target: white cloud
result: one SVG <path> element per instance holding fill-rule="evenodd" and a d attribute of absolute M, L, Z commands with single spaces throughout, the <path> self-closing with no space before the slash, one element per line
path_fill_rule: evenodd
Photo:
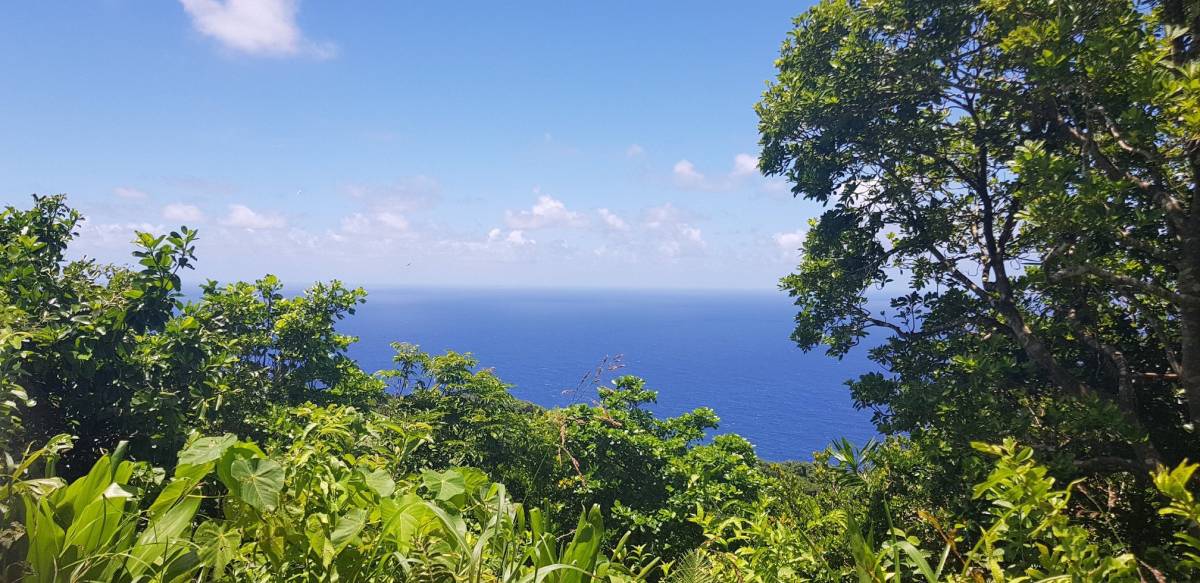
<path fill-rule="evenodd" d="M 650 236 L 650 244 L 664 257 L 672 259 L 687 255 L 694 255 L 703 252 L 707 245 L 700 229 L 686 222 L 682 211 L 669 202 L 662 205 L 646 209 L 643 219 L 643 224 Z"/>
<path fill-rule="evenodd" d="M 341 230 L 346 233 L 358 235 L 370 233 L 371 221 L 367 216 L 361 213 L 354 213 L 341 219 Z"/>
<path fill-rule="evenodd" d="M 391 212 L 380 212 L 372 214 L 359 212 L 355 212 L 342 218 L 340 222 L 340 232 L 331 233 L 336 237 L 344 238 L 348 235 L 372 237 L 386 237 L 399 234 L 410 235 L 410 223 L 406 217 L 400 214 Z"/>
<path fill-rule="evenodd" d="M 502 242 L 512 246 L 520 247 L 534 244 L 537 242 L 524 236 L 524 230 L 510 230 L 506 236 L 500 228 L 492 228 L 488 234 L 488 239 L 489 243 Z"/>
<path fill-rule="evenodd" d="M 563 202 L 548 195 L 540 195 L 531 209 L 517 212 L 506 211 L 505 222 L 510 229 L 528 230 L 557 227 L 569 227 L 580 226 L 586 223 L 585 218 L 579 213 L 568 210 Z"/>
<path fill-rule="evenodd" d="M 706 177 L 695 168 L 694 164 L 684 159 L 677 162 L 673 167 L 673 171 L 677 184 L 686 187 L 704 188 L 708 182 Z"/>
<path fill-rule="evenodd" d="M 634 158 L 642 156 L 645 152 L 643 147 L 636 143 L 630 145 L 626 150 L 626 156 L 629 158 Z"/>
<path fill-rule="evenodd" d="M 330 58 L 336 54 L 336 46 L 331 43 L 315 43 L 305 38 L 296 21 L 298 0 L 180 0 L 195 29 L 202 34 L 214 38 L 229 49 L 251 55 L 266 56 L 291 56 L 304 54 L 320 58 Z"/>
<path fill-rule="evenodd" d="M 147 198 L 149 196 L 144 191 L 131 187 L 120 186 L 113 189 L 113 193 L 119 198 L 131 200 L 138 200 Z"/>
<path fill-rule="evenodd" d="M 409 241 L 422 238 L 423 233 L 414 230 L 410 218 L 412 214 L 432 208 L 440 200 L 440 184 L 435 180 L 425 176 L 414 176 L 386 184 L 349 184 L 342 186 L 343 193 L 359 208 L 340 219 L 340 229 L 329 230 L 326 235 L 340 241 L 353 240 L 358 243 L 367 244 L 371 241 L 377 244 L 398 236 Z"/>
<path fill-rule="evenodd" d="M 80 226 L 80 239 L 84 243 L 83 247 L 87 247 L 89 243 L 105 246 L 116 246 L 122 249 L 131 248 L 131 242 L 134 238 L 135 231 L 155 233 L 161 233 L 167 230 L 164 225 L 157 225 L 143 222 L 109 223 L 97 223 L 85 219 Z"/>
<path fill-rule="evenodd" d="M 276 229 L 286 226 L 286 219 L 279 214 L 259 213 L 244 205 L 238 204 L 229 205 L 229 214 L 221 221 L 224 225 L 232 227 L 259 230 Z"/>
<path fill-rule="evenodd" d="M 772 238 L 781 251 L 791 254 L 797 251 L 804 241 L 806 234 L 805 230 L 802 229 L 791 232 L 775 233 Z"/>
<path fill-rule="evenodd" d="M 173 203 L 165 205 L 162 209 L 161 214 L 163 218 L 170 221 L 197 222 L 204 220 L 204 214 L 197 206 L 183 203 Z"/>
<path fill-rule="evenodd" d="M 506 242 L 514 245 L 521 246 L 535 243 L 535 241 L 526 238 L 522 230 L 514 230 L 509 232 L 509 233 L 505 240 Z"/>
<path fill-rule="evenodd" d="M 680 224 L 665 232 L 665 236 L 658 243 L 658 251 L 667 258 L 677 258 L 684 255 L 692 255 L 704 250 L 707 245 L 702 236 L 701 229 L 685 224 Z"/>
<path fill-rule="evenodd" d="M 672 168 L 674 182 L 678 187 L 689 190 L 714 191 L 725 191 L 732 190 L 742 185 L 747 178 L 759 175 L 757 158 L 749 154 L 739 153 L 734 158 L 732 169 L 726 174 L 711 177 L 700 171 L 693 163 L 686 159 L 679 160 Z"/>
<path fill-rule="evenodd" d="M 399 214 L 391 212 L 381 212 L 376 218 L 381 224 L 395 231 L 407 231 L 409 228 L 409 222 L 405 217 Z"/>
<path fill-rule="evenodd" d="M 662 205 L 651 207 L 645 210 L 643 220 L 643 224 L 651 228 L 658 228 L 683 221 L 682 220 L 683 212 L 669 202 Z"/>
<path fill-rule="evenodd" d="M 758 159 L 750 154 L 740 153 L 735 156 L 734 167 L 731 173 L 731 177 L 738 177 L 754 175 L 758 174 Z"/>
<path fill-rule="evenodd" d="M 618 231 L 628 231 L 629 227 L 628 223 L 620 217 L 606 208 L 600 208 L 597 212 L 601 218 L 603 225 L 611 230 Z"/>

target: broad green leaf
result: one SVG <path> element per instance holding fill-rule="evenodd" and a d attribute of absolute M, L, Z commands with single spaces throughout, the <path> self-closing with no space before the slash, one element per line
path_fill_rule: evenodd
<path fill-rule="evenodd" d="M 207 437 L 198 439 L 180 453 L 178 461 L 180 466 L 196 466 L 217 461 L 232 446 L 237 442 L 237 438 L 231 434 L 226 434 L 221 436 Z"/>
<path fill-rule="evenodd" d="M 424 500 L 415 494 L 409 493 L 394 499 L 386 499 L 382 501 L 380 509 L 384 524 L 382 531 L 384 536 L 393 542 L 401 553 L 407 553 L 416 537 L 423 536 L 437 529 L 439 524 L 439 519 L 431 510 Z"/>
<path fill-rule="evenodd" d="M 267 459 L 236 459 L 230 466 L 230 476 L 237 485 L 235 494 L 243 501 L 252 507 L 260 511 L 273 511 L 278 504 L 279 497 L 284 481 L 284 470 L 278 463 Z"/>
<path fill-rule="evenodd" d="M 78 547 L 79 556 L 87 556 L 101 551 L 116 533 L 122 522 L 126 501 L 131 495 L 114 482 L 103 493 L 84 508 L 79 514 L 75 515 L 67 529 L 63 545 Z"/>
<path fill-rule="evenodd" d="M 152 520 L 160 516 L 189 494 L 195 487 L 199 481 L 190 477 L 182 478 L 183 477 L 174 479 L 164 487 L 149 508 L 148 514 Z"/>
<path fill-rule="evenodd" d="M 429 470 L 422 473 L 422 478 L 425 488 L 430 491 L 436 500 L 445 501 L 461 500 L 465 497 L 466 489 L 466 483 L 463 474 L 456 469 L 452 468 L 441 472 Z"/>
<path fill-rule="evenodd" d="M 162 566 L 160 560 L 177 552 L 189 550 L 192 543 L 179 538 L 191 524 L 201 501 L 201 496 L 187 496 L 160 516 L 150 520 L 139 536 L 127 562 L 127 567 L 132 574 L 137 575 Z"/>
<path fill-rule="evenodd" d="M 218 578 L 222 576 L 227 565 L 236 559 L 242 536 L 239 529 L 220 524 L 213 521 L 206 521 L 198 527 L 193 537 L 193 541 L 198 545 L 201 560 L 212 569 L 213 574 Z"/>
<path fill-rule="evenodd" d="M 34 501 L 25 496 L 26 536 L 30 541 L 26 559 L 34 571 L 33 580 L 40 583 L 54 580 L 54 566 L 62 549 L 65 531 L 54 522 L 52 506 L 45 499 Z"/>
<path fill-rule="evenodd" d="M 360 508 L 354 508 L 338 518 L 330 535 L 330 540 L 334 547 L 335 554 L 340 553 L 358 534 L 365 526 L 367 515 L 367 510 Z"/>
<path fill-rule="evenodd" d="M 395 482 L 387 471 L 382 469 L 378 469 L 370 472 L 359 470 L 367 486 L 383 498 L 390 497 L 395 491 Z"/>

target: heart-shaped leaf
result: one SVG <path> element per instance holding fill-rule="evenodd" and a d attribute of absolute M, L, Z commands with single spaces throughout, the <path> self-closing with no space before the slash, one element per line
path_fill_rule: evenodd
<path fill-rule="evenodd" d="M 243 501 L 255 509 L 262 511 L 273 511 L 279 503 L 279 495 L 284 483 L 284 469 L 277 463 L 268 459 L 238 459 L 232 462 L 230 469 L 230 474 L 237 488 L 236 495 Z"/>
<path fill-rule="evenodd" d="M 381 497 L 389 497 L 394 493 L 396 484 L 387 471 L 382 469 L 378 469 L 370 472 L 363 470 L 360 471 L 367 486 L 377 493 Z"/>

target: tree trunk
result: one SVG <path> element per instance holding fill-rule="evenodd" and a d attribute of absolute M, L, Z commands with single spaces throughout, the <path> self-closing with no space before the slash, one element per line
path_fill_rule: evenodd
<path fill-rule="evenodd" d="M 1080 397 L 1090 394 L 1088 388 L 1059 364 L 1049 349 L 1026 324 L 1023 316 L 1015 306 L 1007 299 L 1003 299 L 997 303 L 997 310 L 1003 317 L 1006 325 L 1011 331 L 1019 346 L 1038 368 L 1050 377 L 1051 382 L 1073 396 Z"/>
<path fill-rule="evenodd" d="M 1024 352 L 1043 372 L 1049 376 L 1051 381 L 1069 394 L 1077 398 L 1083 397 L 1093 394 L 1087 385 L 1076 378 L 1067 370 L 1061 366 L 1050 350 L 1028 326 L 1018 308 L 1007 298 L 1002 298 L 995 306 L 1004 317 L 1005 323 Z M 1137 462 L 1147 471 L 1152 470 L 1163 462 L 1162 456 L 1150 438 L 1150 433 L 1143 424 L 1136 406 L 1136 399 L 1131 395 L 1132 387 L 1128 386 L 1129 379 L 1127 371 L 1121 376 L 1123 385 L 1116 399 L 1100 390 L 1094 393 L 1099 398 L 1110 403 L 1114 404 L 1126 423 L 1146 439 L 1134 440 L 1130 445 Z"/>
<path fill-rule="evenodd" d="M 1193 184 L 1185 231 L 1182 235 L 1182 245 L 1178 276 L 1179 294 L 1192 301 L 1183 302 L 1180 308 L 1181 351 L 1180 356 L 1180 382 L 1188 402 L 1190 416 L 1193 424 L 1200 425 L 1200 304 L 1200 251 L 1200 142 L 1192 142 L 1189 154 Z"/>

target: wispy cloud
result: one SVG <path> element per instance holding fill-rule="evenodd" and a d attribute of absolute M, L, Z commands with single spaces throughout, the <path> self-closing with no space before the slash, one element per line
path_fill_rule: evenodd
<path fill-rule="evenodd" d="M 229 50 L 250 55 L 282 57 L 304 55 L 323 59 L 335 56 L 337 50 L 334 44 L 327 42 L 315 42 L 306 38 L 298 26 L 296 19 L 298 4 L 297 0 L 180 0 L 195 29 L 202 34 L 215 39 Z"/>
<path fill-rule="evenodd" d="M 804 241 L 806 234 L 806 230 L 800 229 L 798 231 L 775 233 L 772 238 L 778 248 L 790 256 L 794 255 L 799 249 Z"/>
<path fill-rule="evenodd" d="M 205 216 L 203 212 L 197 206 L 183 203 L 172 203 L 165 205 L 162 209 L 161 214 L 163 218 L 169 221 L 198 222 L 203 221 Z"/>
<path fill-rule="evenodd" d="M 411 224 L 407 217 L 398 213 L 386 211 L 374 213 L 363 213 L 359 212 L 353 213 L 343 218 L 340 225 L 343 234 L 352 235 L 383 236 L 405 234 L 410 231 Z"/>
<path fill-rule="evenodd" d="M 692 187 L 703 188 L 708 182 L 707 177 L 698 171 L 693 163 L 688 160 L 684 159 L 677 162 L 673 168 L 673 174 L 678 185 L 685 187 Z"/>
<path fill-rule="evenodd" d="M 601 219 L 603 225 L 608 229 L 614 231 L 628 231 L 630 228 L 627 222 L 619 216 L 606 208 L 600 208 L 597 212 Z"/>
<path fill-rule="evenodd" d="M 674 259 L 684 256 L 702 254 L 707 247 L 707 243 L 703 238 L 701 229 L 689 223 L 684 212 L 670 203 L 646 209 L 642 223 L 648 234 L 648 243 L 662 256 L 669 259 Z"/>
<path fill-rule="evenodd" d="M 634 143 L 627 147 L 625 154 L 629 158 L 636 158 L 644 155 L 645 151 L 641 145 Z"/>
<path fill-rule="evenodd" d="M 673 178 L 676 186 L 686 190 L 716 191 L 728 191 L 741 186 L 748 177 L 758 175 L 758 159 L 750 154 L 740 153 L 735 156 L 732 169 L 727 173 L 715 176 L 710 176 L 702 172 L 690 161 L 686 159 L 682 159 L 675 163 L 672 170 Z"/>
<path fill-rule="evenodd" d="M 535 240 L 526 237 L 523 230 L 517 229 L 511 230 L 505 235 L 501 229 L 497 228 L 492 228 L 488 234 L 488 242 L 501 242 L 508 245 L 519 247 L 527 246 L 536 244 Z"/>
<path fill-rule="evenodd" d="M 758 159 L 750 154 L 740 153 L 735 156 L 734 167 L 730 174 L 734 178 L 759 174 L 758 165 Z"/>
<path fill-rule="evenodd" d="M 378 212 L 406 213 L 428 209 L 438 204 L 441 198 L 441 185 L 436 179 L 422 175 L 418 175 L 399 179 L 390 183 L 380 184 L 350 183 L 341 188 L 347 196 L 361 202 Z"/>
<path fill-rule="evenodd" d="M 148 194 L 140 189 L 124 186 L 119 186 L 113 189 L 113 194 L 120 198 L 128 200 L 139 200 L 147 198 Z"/>
<path fill-rule="evenodd" d="M 407 231 L 410 225 L 408 220 L 404 216 L 397 213 L 389 212 L 381 212 L 376 217 L 377 221 L 384 226 L 394 231 Z"/>
<path fill-rule="evenodd" d="M 154 233 L 161 233 L 167 230 L 165 226 L 142 222 L 97 222 L 85 219 L 79 228 L 80 245 L 84 248 L 97 250 L 101 249 L 110 250 L 115 249 L 121 251 L 116 256 L 123 260 L 129 258 L 126 254 L 131 247 L 131 242 L 134 238 L 134 231 L 140 231 Z"/>
<path fill-rule="evenodd" d="M 229 206 L 229 212 L 221 222 L 225 226 L 255 230 L 265 230 L 282 228 L 286 226 L 286 220 L 283 216 L 273 213 L 260 213 L 242 204 L 234 204 Z"/>

